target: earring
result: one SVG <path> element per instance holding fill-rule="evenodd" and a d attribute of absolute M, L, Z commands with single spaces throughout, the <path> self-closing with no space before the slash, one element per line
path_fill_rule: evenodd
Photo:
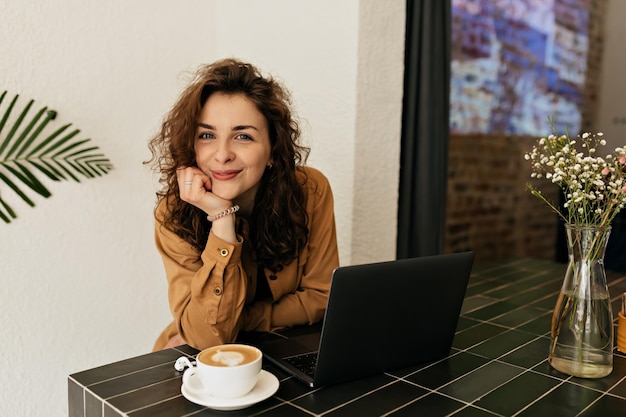
<path fill-rule="evenodd" d="M 272 169 L 273 168 L 273 164 L 271 163 L 267 165 L 267 167 L 268 169 Z"/>

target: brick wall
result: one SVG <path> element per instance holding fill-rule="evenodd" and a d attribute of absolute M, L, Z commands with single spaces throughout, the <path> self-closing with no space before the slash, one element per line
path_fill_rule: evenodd
<path fill-rule="evenodd" d="M 477 136 L 451 136 L 449 151 L 445 248 L 447 253 L 471 249 L 476 252 L 476 258 L 482 260 L 498 259 L 513 256 L 528 256 L 542 258 L 553 258 L 555 253 L 555 241 L 558 219 L 545 204 L 530 194 L 526 187 L 530 180 L 530 165 L 523 156 L 534 144 L 536 138 L 483 135 Z M 549 183 L 532 180 L 552 200 L 558 199 L 558 188 Z"/>
<path fill-rule="evenodd" d="M 531 149 L 537 138 L 496 135 L 451 135 L 449 148 L 447 206 L 444 251 L 453 252 L 471 249 L 475 251 L 477 260 L 492 260 L 515 256 L 526 256 L 538 258 L 555 259 L 557 228 L 561 227 L 557 217 L 543 202 L 531 195 L 526 186 L 530 181 L 530 164 L 524 158 L 524 154 Z M 589 48 L 586 84 L 582 109 L 582 130 L 589 130 L 592 125 L 597 101 L 598 81 L 603 45 L 603 28 L 602 21 L 607 0 L 592 0 L 589 34 Z M 559 189 L 550 183 L 533 181 L 553 201 L 558 202 Z"/>

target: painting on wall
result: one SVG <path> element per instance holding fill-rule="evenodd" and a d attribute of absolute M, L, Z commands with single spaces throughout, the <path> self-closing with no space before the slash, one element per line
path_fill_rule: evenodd
<path fill-rule="evenodd" d="M 452 25 L 450 105 L 450 132 L 458 134 L 479 134 L 544 135 L 549 128 L 547 117 L 554 119 L 558 131 L 563 132 L 567 128 L 573 134 L 579 133 L 587 62 L 589 12 L 591 0 L 452 0 Z"/>

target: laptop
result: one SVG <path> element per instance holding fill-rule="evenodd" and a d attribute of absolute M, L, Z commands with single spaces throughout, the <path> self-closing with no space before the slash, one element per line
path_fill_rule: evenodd
<path fill-rule="evenodd" d="M 265 358 L 311 387 L 335 384 L 443 358 L 449 354 L 456 329 L 474 258 L 473 251 L 376 263 L 339 267 L 333 273 L 327 307 L 323 321 L 314 325 L 297 326 L 270 333 L 252 333 L 242 334 L 239 341 L 257 346 L 263 351 Z"/>

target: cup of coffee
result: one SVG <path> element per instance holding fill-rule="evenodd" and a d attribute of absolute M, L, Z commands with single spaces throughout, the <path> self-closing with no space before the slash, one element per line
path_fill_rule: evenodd
<path fill-rule="evenodd" d="M 262 368 L 262 353 L 259 349 L 252 346 L 241 344 L 225 344 L 208 348 L 200 352 L 197 356 L 196 365 L 187 369 L 183 375 L 183 384 L 189 386 L 188 380 L 194 375 L 199 378 L 202 386 L 203 392 L 217 398 L 235 398 L 240 397 L 250 392 L 257 382 Z"/>

